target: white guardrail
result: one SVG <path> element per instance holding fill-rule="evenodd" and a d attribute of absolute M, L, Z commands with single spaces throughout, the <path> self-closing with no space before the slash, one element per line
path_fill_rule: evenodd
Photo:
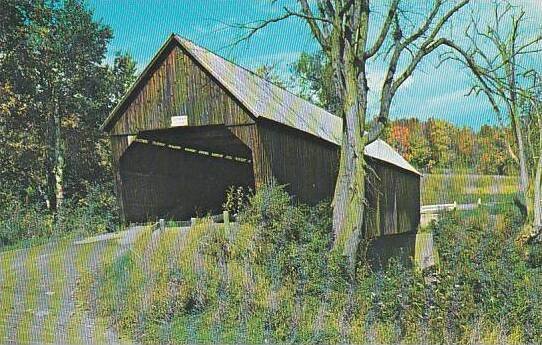
<path fill-rule="evenodd" d="M 477 199 L 479 200 L 475 203 L 467 204 L 457 204 L 457 202 L 450 204 L 445 204 L 427 205 L 421 206 L 421 214 L 427 213 L 431 214 L 445 212 L 455 210 L 471 210 L 476 208 L 482 205 L 481 199 Z"/>

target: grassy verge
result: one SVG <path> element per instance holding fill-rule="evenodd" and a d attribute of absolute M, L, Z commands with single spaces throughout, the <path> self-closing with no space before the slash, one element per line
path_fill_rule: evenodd
<path fill-rule="evenodd" d="M 35 237 L 24 239 L 22 239 L 14 243 L 8 245 L 0 246 L 0 253 L 5 252 L 13 251 L 15 250 L 28 248 L 43 245 L 53 240 L 52 238 L 44 236 L 40 237 Z"/>
<path fill-rule="evenodd" d="M 515 214 L 509 207 L 506 214 L 496 215 L 493 209 L 482 207 L 473 211 L 452 213 L 431 226 L 440 255 L 439 270 L 431 272 L 418 272 L 393 261 L 382 271 L 373 271 L 360 261 L 358 278 L 354 287 L 350 287 L 341 256 L 329 249 L 329 224 L 323 214 L 312 209 L 287 205 L 288 197 L 272 194 L 256 196 L 236 227 L 227 228 L 222 225 L 200 224 L 187 232 L 178 245 L 173 232 L 167 232 L 151 247 L 148 235 L 140 237 L 134 249 L 111 263 L 100 278 L 102 314 L 125 332 L 145 344 L 220 343 L 408 343 L 536 343 L 542 341 L 542 318 L 537 312 L 542 306 L 542 269 L 527 262 L 513 239 L 518 227 Z M 141 291 L 150 291 L 148 299 L 142 302 Z M 151 266 L 150 276 L 144 262 Z"/>
<path fill-rule="evenodd" d="M 17 325 L 17 330 L 16 337 L 17 341 L 23 344 L 31 343 L 32 337 L 32 333 L 31 329 L 38 307 L 41 282 L 41 275 L 38 266 L 39 255 L 48 255 L 47 247 L 42 246 L 40 247 L 33 247 L 29 250 L 23 265 L 22 269 L 26 271 L 26 280 L 23 285 L 25 287 L 21 290 L 25 292 L 24 305 L 18 307 L 24 310 Z"/>
<path fill-rule="evenodd" d="M 393 261 L 383 271 L 374 271 L 360 259 L 356 284 L 351 285 L 340 254 L 330 250 L 332 241 L 328 208 L 322 205 L 312 208 L 292 204 L 288 196 L 279 190 L 259 191 L 239 217 L 239 224 L 228 226 L 203 222 L 187 231 L 171 228 L 153 234 L 150 229 L 140 232 L 134 243 L 126 247 L 114 241 L 75 246 L 69 241 L 28 249 L 20 271 L 11 269 L 19 262 L 20 252 L 0 253 L 0 339 L 5 340 L 7 334 L 15 334 L 17 344 L 37 339 L 31 331 L 38 329 L 41 333 L 37 337 L 42 343 L 109 343 L 107 333 L 112 327 L 128 338 L 147 344 L 214 343 L 417 343 L 542 343 L 542 275 L 541 260 L 526 260 L 523 250 L 513 240 L 518 229 L 517 214 L 507 205 L 483 207 L 467 212 L 452 212 L 430 226 L 439 252 L 439 266 L 437 271 L 418 272 Z M 6 320 L 16 307 L 22 316 L 16 330 L 6 328 Z M 46 305 L 47 315 L 36 328 L 36 305 Z M 24 302 L 22 306 L 15 306 L 16 292 Z M 47 254 L 45 265 L 36 263 L 42 254 Z M 87 318 L 92 318 L 92 330 L 85 330 Z M 17 291 L 23 276 L 25 288 Z M 47 288 L 41 286 L 46 278 Z"/>
<path fill-rule="evenodd" d="M 423 176 L 421 185 L 422 205 L 426 205 L 448 203 L 458 202 L 459 203 L 476 203 L 479 197 L 483 203 L 507 203 L 512 201 L 515 193 L 518 191 L 518 178 L 514 176 L 467 175 L 457 174 L 448 175 L 440 174 L 429 174 Z"/>
<path fill-rule="evenodd" d="M 64 291 L 66 287 L 70 282 L 67 278 L 66 266 L 69 255 L 69 251 L 73 249 L 68 242 L 62 242 L 57 245 L 56 250 L 52 252 L 48 264 L 48 270 L 50 271 L 49 282 L 49 290 L 47 294 L 48 304 L 48 310 L 42 325 L 41 336 L 44 342 L 51 343 L 55 342 L 58 328 L 58 320 L 64 304 L 68 302 L 64 300 Z"/>
<path fill-rule="evenodd" d="M 11 313 L 14 308 L 13 302 L 16 291 L 16 286 L 17 276 L 12 267 L 13 263 L 15 262 L 16 256 L 16 252 L 11 252 L 5 254 L 0 257 L 0 268 L 1 272 L 0 291 L 0 315 L 3 315 L 0 321 L 0 340 L 4 341 L 8 332 L 7 317 Z"/>

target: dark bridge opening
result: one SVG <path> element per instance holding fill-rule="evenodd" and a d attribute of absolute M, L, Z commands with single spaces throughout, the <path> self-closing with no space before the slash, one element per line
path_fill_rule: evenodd
<path fill-rule="evenodd" d="M 145 221 L 159 218 L 185 220 L 195 216 L 203 216 L 209 213 L 215 214 L 221 211 L 227 189 L 231 186 L 242 186 L 254 189 L 254 178 L 251 150 L 236 137 L 224 126 L 205 126 L 201 127 L 180 127 L 163 130 L 147 131 L 140 133 L 121 158 L 120 165 L 123 205 L 126 218 L 132 221 Z"/>

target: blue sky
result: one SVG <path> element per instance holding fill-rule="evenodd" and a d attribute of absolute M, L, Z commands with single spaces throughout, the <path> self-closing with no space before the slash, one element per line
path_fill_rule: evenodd
<path fill-rule="evenodd" d="M 317 46 L 303 22 L 291 20 L 270 26 L 256 35 L 248 42 L 232 47 L 231 45 L 240 34 L 238 30 L 225 27 L 224 23 L 244 23 L 264 18 L 268 18 L 280 12 L 283 4 L 279 0 L 277 5 L 270 5 L 270 0 L 94 0 L 87 0 L 96 18 L 111 26 L 115 36 L 109 47 L 109 60 L 113 57 L 116 51 L 128 52 L 137 60 L 139 69 L 143 68 L 162 44 L 172 32 L 179 34 L 211 50 L 248 68 L 253 68 L 266 63 L 275 64 L 285 74 L 289 66 L 303 51 L 310 52 L 317 50 Z M 391 113 L 392 118 L 416 117 L 423 119 L 434 117 L 446 119 L 460 126 L 469 126 L 477 129 L 484 124 L 498 124 L 485 98 L 465 97 L 470 87 L 470 76 L 455 64 L 447 63 L 436 70 L 434 59 L 430 59 L 421 67 L 398 93 L 394 102 Z M 532 19 L 542 21 L 542 0 L 513 0 L 524 6 Z M 383 78 L 383 69 L 375 67 L 369 76 L 371 85 L 377 86 Z M 487 0 L 474 0 L 480 2 L 487 2 Z"/>

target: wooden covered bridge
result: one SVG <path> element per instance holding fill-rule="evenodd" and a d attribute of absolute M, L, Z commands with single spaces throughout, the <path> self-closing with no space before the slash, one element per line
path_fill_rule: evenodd
<path fill-rule="evenodd" d="M 273 179 L 287 186 L 288 191 L 301 202 L 312 203 L 331 198 L 337 176 L 342 123 L 341 119 L 244 69 L 181 37 L 172 34 L 101 127 L 110 134 L 118 199 L 124 219 L 129 222 L 138 222 L 156 218 L 183 219 L 220 210 L 224 200 L 225 190 L 230 186 L 249 186 L 255 189 Z M 420 212 L 420 174 L 385 142 L 378 140 L 367 147 L 365 154 L 375 173 L 368 185 L 369 218 L 366 225 L 367 231 L 374 235 L 414 232 L 419 224 Z"/>

